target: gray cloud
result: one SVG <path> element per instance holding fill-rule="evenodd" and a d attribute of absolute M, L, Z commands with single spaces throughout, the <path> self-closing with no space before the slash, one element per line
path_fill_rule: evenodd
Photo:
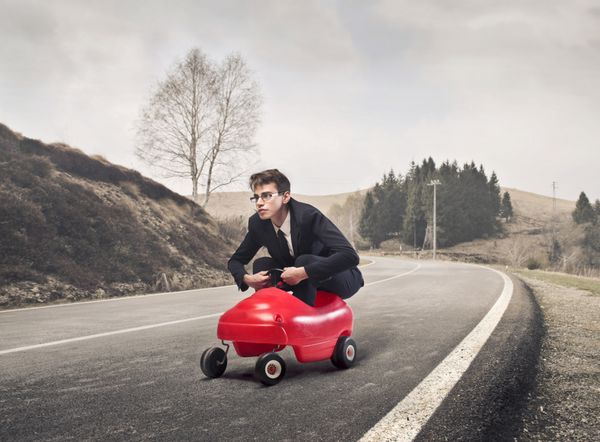
<path fill-rule="evenodd" d="M 592 198 L 600 198 L 600 184 L 594 165 L 600 163 L 598 116 L 600 97 L 600 13 L 593 1 L 419 2 L 388 0 L 373 2 L 351 1 L 182 1 L 166 3 L 159 1 L 0 1 L 0 60 L 0 121 L 25 134 L 49 141 L 63 140 L 90 153 L 100 153 L 112 161 L 148 172 L 133 156 L 134 123 L 152 85 L 192 47 L 197 46 L 217 60 L 233 51 L 240 51 L 257 74 L 265 96 L 263 123 L 258 134 L 263 166 L 276 166 L 288 171 L 300 193 L 334 193 L 370 186 L 390 167 L 404 172 L 409 162 L 431 155 L 437 160 L 475 161 L 497 171 L 502 184 L 549 195 L 552 181 L 559 181 L 559 195 L 573 200 L 582 189 Z M 181 193 L 188 192 L 186 183 L 166 182 Z"/>

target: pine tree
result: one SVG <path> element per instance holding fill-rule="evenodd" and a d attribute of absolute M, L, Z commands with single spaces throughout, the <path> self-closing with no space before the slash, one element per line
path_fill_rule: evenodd
<path fill-rule="evenodd" d="M 366 195 L 362 212 L 359 224 L 359 232 L 362 237 L 370 241 L 371 245 L 374 246 L 372 238 L 374 234 L 374 225 L 373 220 L 374 206 L 375 206 L 373 194 L 370 190 Z"/>
<path fill-rule="evenodd" d="M 461 200 L 460 195 L 457 191 L 458 176 L 458 172 L 456 163 L 451 164 L 447 161 L 441 164 L 437 177 L 442 184 L 437 189 L 437 237 L 438 245 L 442 247 L 451 245 L 455 242 L 464 224 L 461 213 Z"/>
<path fill-rule="evenodd" d="M 596 199 L 594 206 L 594 210 L 596 215 L 596 220 L 600 220 L 600 199 Z"/>
<path fill-rule="evenodd" d="M 501 204 L 501 190 L 498 184 L 498 179 L 496 174 L 493 171 L 488 183 L 490 194 L 491 201 L 491 205 L 494 216 L 498 216 L 500 212 Z"/>
<path fill-rule="evenodd" d="M 572 213 L 572 217 L 577 224 L 580 224 L 588 222 L 592 222 L 596 220 L 596 214 L 589 201 L 585 193 L 582 191 L 576 204 L 576 208 Z"/>
<path fill-rule="evenodd" d="M 423 201 L 423 191 L 425 186 L 423 183 L 423 172 L 421 167 L 412 162 L 408 173 L 406 177 L 404 186 L 406 197 L 406 206 L 402 234 L 403 241 L 407 244 L 412 244 L 419 248 L 423 243 L 425 235 L 427 224 Z"/>
<path fill-rule="evenodd" d="M 509 192 L 504 192 L 502 200 L 500 213 L 502 218 L 505 218 L 506 222 L 509 222 L 513 215 L 513 209 Z"/>
<path fill-rule="evenodd" d="M 426 158 L 419 164 L 412 162 L 406 177 L 396 176 L 392 170 L 383 176 L 381 182 L 376 184 L 372 191 L 368 193 L 360 221 L 360 234 L 374 246 L 378 247 L 382 241 L 399 235 L 404 243 L 419 246 L 423 244 L 427 228 L 432 221 L 433 189 L 428 185 L 432 179 L 438 179 L 444 184 L 438 188 L 437 221 L 437 237 L 439 246 L 447 246 L 496 233 L 498 226 L 497 216 L 499 212 L 508 220 L 512 215 L 512 206 L 509 193 L 505 194 L 504 200 L 500 202 L 500 189 L 497 175 L 493 172 L 489 180 L 482 165 L 476 166 L 474 162 L 467 163 L 460 169 L 456 162 L 443 162 L 438 169 L 432 158 Z"/>
<path fill-rule="evenodd" d="M 585 227 L 585 233 L 583 243 L 584 257 L 587 265 L 592 266 L 590 267 L 600 268 L 600 225 L 596 223 L 597 224 L 587 224 Z"/>
<path fill-rule="evenodd" d="M 556 264 L 559 263 L 562 257 L 562 248 L 559 241 L 557 239 L 553 239 L 550 252 L 549 255 L 549 260 L 552 264 Z"/>

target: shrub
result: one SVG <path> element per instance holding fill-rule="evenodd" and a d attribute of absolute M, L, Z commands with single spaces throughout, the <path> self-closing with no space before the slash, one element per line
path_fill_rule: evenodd
<path fill-rule="evenodd" d="M 217 219 L 217 223 L 219 235 L 223 238 L 231 241 L 235 243 L 240 243 L 243 239 L 246 233 L 247 229 L 247 219 L 242 216 L 232 216 L 221 219 Z"/>
<path fill-rule="evenodd" d="M 534 257 L 530 257 L 526 262 L 526 265 L 527 269 L 532 270 L 540 269 L 541 267 L 541 263 L 538 259 Z"/>

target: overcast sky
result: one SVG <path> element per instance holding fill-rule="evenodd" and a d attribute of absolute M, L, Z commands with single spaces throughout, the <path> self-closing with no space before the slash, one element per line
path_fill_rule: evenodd
<path fill-rule="evenodd" d="M 135 122 L 153 87 L 173 64 L 196 46 L 217 62 L 230 52 L 240 52 L 257 76 L 264 98 L 261 126 L 255 139 L 260 149 L 259 168 L 278 167 L 291 178 L 294 192 L 309 194 L 327 194 L 351 191 L 371 186 L 390 168 L 405 174 L 410 162 L 432 156 L 438 163 L 446 159 L 483 164 L 488 174 L 495 170 L 503 186 L 552 196 L 552 181 L 558 182 L 557 197 L 575 200 L 582 189 L 592 200 L 600 197 L 600 2 L 575 0 L 503 1 L 251 1 L 48 1 L 0 0 L 0 122 L 27 136 L 48 142 L 61 141 L 149 175 L 149 171 L 134 156 Z M 189 183 L 159 180 L 180 193 L 191 194 Z"/>

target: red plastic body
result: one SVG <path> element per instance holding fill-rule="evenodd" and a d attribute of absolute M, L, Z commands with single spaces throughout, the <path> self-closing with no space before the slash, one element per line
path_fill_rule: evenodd
<path fill-rule="evenodd" d="M 314 308 L 287 292 L 273 287 L 260 290 L 240 302 L 221 316 L 218 324 L 217 335 L 220 340 L 232 341 L 237 354 L 243 357 L 256 356 L 275 350 L 279 351 L 288 345 L 292 346 L 298 362 L 309 362 L 330 359 L 339 336 L 348 336 L 352 335 L 353 315 L 351 308 L 337 295 L 323 291 L 318 291 Z"/>

